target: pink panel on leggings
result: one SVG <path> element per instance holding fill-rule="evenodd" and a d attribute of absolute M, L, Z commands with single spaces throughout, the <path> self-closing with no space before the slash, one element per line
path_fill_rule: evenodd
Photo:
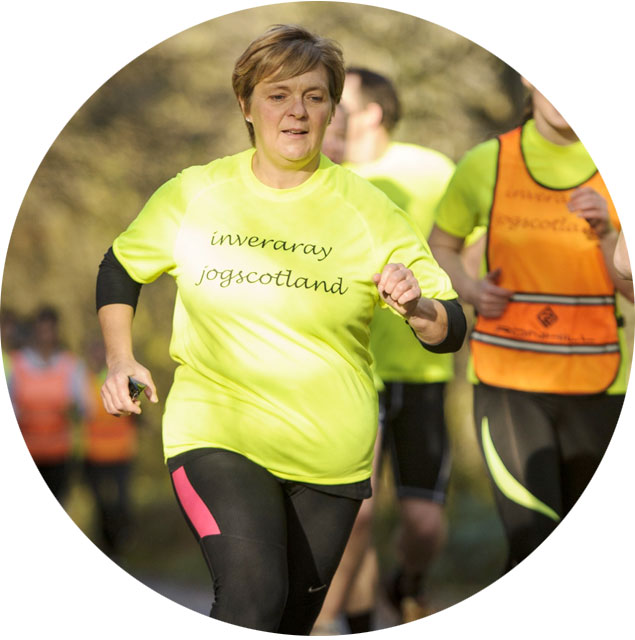
<path fill-rule="evenodd" d="M 172 475 L 177 495 L 180 502 L 184 510 L 200 537 L 220 534 L 220 530 L 214 518 L 207 507 L 192 486 L 187 476 L 183 467 L 179 467 Z"/>

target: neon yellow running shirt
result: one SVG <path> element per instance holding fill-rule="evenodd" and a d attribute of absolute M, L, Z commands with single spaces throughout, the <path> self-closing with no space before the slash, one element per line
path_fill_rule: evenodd
<path fill-rule="evenodd" d="M 454 170 L 454 163 L 440 152 L 412 144 L 392 142 L 384 154 L 377 160 L 367 163 L 345 165 L 375 185 L 403 210 L 407 212 L 422 235 L 427 239 L 434 221 L 434 211 Z M 453 354 L 435 354 L 419 347 L 417 340 L 408 326 L 390 310 L 378 307 L 372 320 L 370 346 L 374 359 L 377 376 L 382 381 L 422 383 L 445 382 L 453 377 Z"/>
<path fill-rule="evenodd" d="M 426 297 L 455 299 L 449 279 L 411 228 L 407 216 L 366 181 L 322 156 L 319 169 L 301 185 L 290 189 L 271 189 L 257 180 L 251 171 L 252 150 L 186 170 L 159 188 L 127 230 L 113 244 L 114 253 L 133 279 L 147 284 L 166 271 L 176 279 L 177 289 L 170 353 L 178 366 L 162 419 L 165 458 L 199 447 L 218 447 L 239 452 L 282 478 L 319 484 L 353 483 L 369 478 L 377 424 L 377 403 L 368 348 L 370 320 L 379 297 L 371 277 L 390 262 L 402 262 L 413 270 Z"/>
<path fill-rule="evenodd" d="M 497 139 L 491 139 L 469 150 L 460 161 L 436 212 L 436 223 L 439 228 L 455 236 L 465 238 L 477 227 L 488 226 L 496 179 L 499 144 Z M 523 126 L 522 145 L 524 158 L 530 173 L 536 181 L 551 189 L 565 189 L 581 183 L 597 170 L 592 159 L 581 142 L 565 145 L 557 145 L 545 139 L 537 130 L 534 120 L 530 120 Z M 606 391 L 610 394 L 625 394 L 630 366 L 624 331 L 619 329 L 621 349 L 623 355 L 620 369 L 612 386 Z M 470 365 L 468 372 L 471 381 L 476 383 L 477 379 Z M 485 273 L 485 261 L 480 272 Z"/>

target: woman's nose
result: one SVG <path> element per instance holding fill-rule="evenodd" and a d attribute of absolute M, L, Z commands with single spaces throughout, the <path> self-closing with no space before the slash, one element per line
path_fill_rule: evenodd
<path fill-rule="evenodd" d="M 296 97 L 292 102 L 290 106 L 290 113 L 297 118 L 304 117 L 307 113 L 306 107 L 302 98 L 303 97 Z"/>

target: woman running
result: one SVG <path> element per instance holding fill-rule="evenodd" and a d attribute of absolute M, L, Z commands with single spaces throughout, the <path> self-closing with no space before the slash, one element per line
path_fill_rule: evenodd
<path fill-rule="evenodd" d="M 178 287 L 170 354 L 179 365 L 165 407 L 163 422 L 164 451 L 177 499 L 201 547 L 214 582 L 213 618 L 254 629 L 291 634 L 308 634 L 319 611 L 362 500 L 370 495 L 369 481 L 378 412 L 369 352 L 369 325 L 377 302 L 401 315 L 429 350 L 456 351 L 464 338 L 465 320 L 450 282 L 399 208 L 363 179 L 332 163 L 320 151 L 323 135 L 342 93 L 344 70 L 340 46 L 296 26 L 274 27 L 250 44 L 234 66 L 233 85 L 254 148 L 186 170 L 159 188 L 129 227 L 114 242 L 99 270 L 97 299 L 109 370 L 101 395 L 109 413 L 140 413 L 140 407 L 128 397 L 128 375 L 146 384 L 146 397 L 158 401 L 151 373 L 134 359 L 130 328 L 140 286 L 167 272 L 175 278 Z"/>
<path fill-rule="evenodd" d="M 590 156 L 560 113 L 529 83 L 533 115 L 524 125 L 474 148 L 463 157 L 439 206 L 430 245 L 441 266 L 448 272 L 459 295 L 474 306 L 478 317 L 470 340 L 475 380 L 474 413 L 478 434 L 509 544 L 509 568 L 526 558 L 552 531 L 573 506 L 597 468 L 616 426 L 626 387 L 625 348 L 615 296 L 617 289 L 633 300 L 632 286 L 616 276 L 612 259 L 620 224 L 606 188 Z M 469 276 L 461 264 L 460 251 L 465 237 L 478 225 L 487 225 L 486 273 L 480 280 Z"/>

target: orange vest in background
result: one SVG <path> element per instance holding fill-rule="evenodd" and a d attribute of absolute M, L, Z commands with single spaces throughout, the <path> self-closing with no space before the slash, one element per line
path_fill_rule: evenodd
<path fill-rule="evenodd" d="M 478 318 L 470 340 L 475 372 L 479 380 L 490 385 L 527 391 L 566 394 L 590 394 L 605 391 L 616 377 L 620 363 L 620 352 L 615 304 L 615 290 L 607 270 L 598 240 L 586 221 L 568 211 L 566 204 L 574 188 L 564 190 L 552 189 L 539 184 L 531 177 L 524 160 L 521 147 L 521 127 L 501 136 L 497 178 L 488 232 L 487 257 L 489 271 L 501 268 L 502 273 L 498 284 L 516 292 L 500 318 Z M 601 175 L 597 172 L 579 186 L 592 187 L 606 199 L 613 226 L 619 229 L 619 221 Z"/>
<path fill-rule="evenodd" d="M 105 378 L 105 371 L 99 375 L 91 374 L 91 390 L 94 395 L 94 413 L 84 422 L 84 458 L 91 462 L 106 464 L 127 461 L 133 458 L 136 452 L 137 437 L 135 424 L 130 416 L 124 416 L 116 417 L 106 412 L 100 394 L 100 390 Z"/>
<path fill-rule="evenodd" d="M 16 413 L 16 417 L 29 451 L 36 463 L 60 463 L 70 456 L 72 445 L 71 423 L 70 414 L 73 404 L 71 377 L 76 366 L 76 359 L 70 353 L 58 353 L 51 367 L 41 368 L 33 366 L 23 352 L 17 351 L 11 354 L 12 399 Z"/>

